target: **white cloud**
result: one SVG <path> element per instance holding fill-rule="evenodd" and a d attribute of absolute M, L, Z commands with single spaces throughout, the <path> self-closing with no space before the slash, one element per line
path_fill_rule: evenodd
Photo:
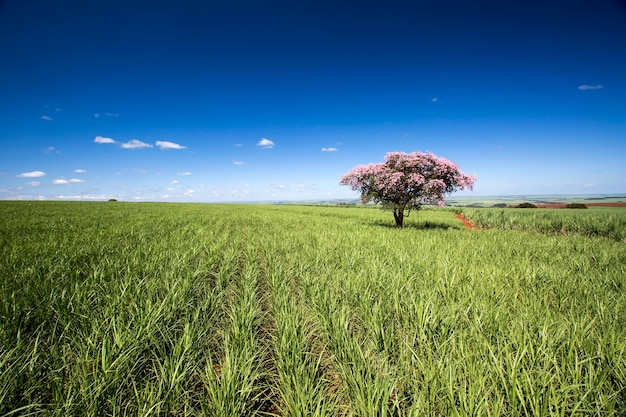
<path fill-rule="evenodd" d="M 338 150 L 337 148 L 331 147 L 324 147 L 320 150 L 322 150 L 322 152 L 337 152 Z"/>
<path fill-rule="evenodd" d="M 178 176 L 188 176 L 192 175 L 192 173 L 188 171 L 184 171 L 186 172 L 182 172 L 175 174 Z"/>
<path fill-rule="evenodd" d="M 179 181 L 177 180 L 174 180 L 170 181 L 170 184 L 179 184 Z"/>
<path fill-rule="evenodd" d="M 156 146 L 163 150 L 172 149 L 186 149 L 186 146 L 183 146 L 179 144 L 167 141 L 156 141 Z"/>
<path fill-rule="evenodd" d="M 34 187 L 42 185 L 41 184 L 41 182 L 37 181 L 33 181 L 31 182 L 27 182 L 27 184 Z"/>
<path fill-rule="evenodd" d="M 101 115 L 97 113 L 93 115 L 95 119 L 96 118 L 99 118 L 100 116 Z"/>
<path fill-rule="evenodd" d="M 42 118 L 40 119 L 44 120 L 49 121 L 53 120 L 53 118 L 49 116 L 45 115 L 44 115 L 40 117 Z"/>
<path fill-rule="evenodd" d="M 236 165 L 240 166 L 246 164 L 242 161 L 233 161 L 233 164 Z"/>
<path fill-rule="evenodd" d="M 272 149 L 275 145 L 274 142 L 266 138 L 262 138 L 257 144 L 257 146 L 268 149 Z"/>
<path fill-rule="evenodd" d="M 79 179 L 73 178 L 68 181 L 71 183 L 83 183 L 87 181 L 83 179 Z"/>
<path fill-rule="evenodd" d="M 101 144 L 113 144 L 117 143 L 116 141 L 111 138 L 104 137 L 100 136 L 96 136 L 93 142 Z"/>
<path fill-rule="evenodd" d="M 147 143 L 140 141 L 136 139 L 133 139 L 128 142 L 121 144 L 120 146 L 125 149 L 135 149 L 148 148 L 152 148 L 153 146 Z"/>
<path fill-rule="evenodd" d="M 242 147 L 243 145 L 239 143 L 234 144 L 235 147 Z"/>
<path fill-rule="evenodd" d="M 600 84 L 596 85 L 591 85 L 583 84 L 578 87 L 578 89 L 582 91 L 593 90 L 603 89 L 604 87 L 604 86 Z"/>
<path fill-rule="evenodd" d="M 24 178 L 29 178 L 42 177 L 46 175 L 46 173 L 42 171 L 30 171 L 32 172 L 28 172 L 22 173 L 17 175 L 17 177 Z"/>
<path fill-rule="evenodd" d="M 72 172 L 77 173 L 86 173 L 87 171 L 83 169 L 76 169 Z"/>

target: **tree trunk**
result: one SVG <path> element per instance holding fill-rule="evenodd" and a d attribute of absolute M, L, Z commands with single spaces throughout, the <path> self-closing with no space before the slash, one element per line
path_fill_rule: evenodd
<path fill-rule="evenodd" d="M 395 226 L 398 228 L 402 228 L 403 226 L 404 208 L 393 208 L 393 213 L 395 221 Z"/>

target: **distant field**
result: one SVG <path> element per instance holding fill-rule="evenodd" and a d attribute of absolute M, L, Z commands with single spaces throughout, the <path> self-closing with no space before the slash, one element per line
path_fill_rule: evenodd
<path fill-rule="evenodd" d="M 626 416 L 626 245 L 619 234 L 542 231 L 543 218 L 509 218 L 508 223 L 536 225 L 467 230 L 451 209 L 428 209 L 410 214 L 403 229 L 394 229 L 392 214 L 374 208 L 279 205 L 224 205 L 145 203 L 0 202 L 0 414 L 61 416 L 182 415 L 232 416 L 249 415 L 310 416 Z M 618 230 L 626 210 L 614 211 L 615 218 L 593 216 L 618 209 L 576 210 L 577 218 L 568 217 L 573 210 L 545 210 L 567 225 L 584 222 L 584 216 Z M 500 212 L 515 213 L 519 210 L 462 209 L 474 222 L 473 212 L 499 220 Z"/>
<path fill-rule="evenodd" d="M 570 203 L 582 203 L 591 206 L 599 206 L 606 205 L 626 207 L 626 195 L 533 195 L 521 196 L 517 195 L 513 196 L 463 197 L 452 197 L 446 200 L 447 205 L 454 206 L 489 207 L 499 204 L 505 204 L 508 206 L 514 206 L 526 202 L 530 202 L 539 205 L 548 205 L 556 208 L 560 205 L 564 205 Z"/>

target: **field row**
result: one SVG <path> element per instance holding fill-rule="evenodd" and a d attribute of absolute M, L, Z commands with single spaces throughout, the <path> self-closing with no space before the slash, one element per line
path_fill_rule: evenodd
<path fill-rule="evenodd" d="M 626 252 L 622 242 L 573 236 L 544 236 L 513 232 L 465 230 L 451 211 L 429 210 L 411 214 L 404 229 L 393 229 L 390 213 L 369 209 L 335 207 L 3 202 L 0 211 L 0 415 L 158 415 L 411 416 L 468 415 L 618 415 L 626 412 Z"/>

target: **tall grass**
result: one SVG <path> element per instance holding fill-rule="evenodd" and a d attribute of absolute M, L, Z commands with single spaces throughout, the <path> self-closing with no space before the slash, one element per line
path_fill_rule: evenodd
<path fill-rule="evenodd" d="M 1 202 L 0 207 L 0 415 L 221 415 L 502 416 L 626 415 L 626 248 L 622 241 L 574 234 L 539 234 L 518 230 L 465 230 L 452 211 L 428 210 L 411 214 L 402 230 L 395 229 L 388 213 L 370 209 L 335 207 Z"/>
<path fill-rule="evenodd" d="M 573 234 L 590 237 L 604 237 L 622 242 L 626 240 L 626 211 L 622 208 L 593 208 L 589 210 L 563 209 L 521 209 L 509 208 L 505 209 L 485 208 L 465 208 L 461 210 L 465 216 L 477 225 L 483 228 L 492 228 L 504 230 L 520 230 L 551 234 Z"/>
<path fill-rule="evenodd" d="M 302 305 L 303 301 L 293 290 L 293 282 L 289 272 L 283 268 L 283 262 L 270 248 L 274 247 L 269 240 L 264 239 L 264 258 L 271 297 L 272 311 L 275 321 L 275 329 L 273 339 L 279 383 L 275 389 L 279 392 L 281 407 L 286 415 L 297 417 L 313 416 L 318 417 L 335 415 L 335 406 L 333 399 L 325 395 L 330 383 L 323 375 L 323 356 L 326 352 L 324 348 L 316 344 L 315 336 L 318 331 L 313 327 L 311 318 L 307 315 L 308 311 Z"/>
<path fill-rule="evenodd" d="M 44 204 L 33 206 L 25 216 L 10 217 L 3 225 L 3 257 L 1 326 L 2 368 L 0 379 L 0 407 L 6 412 L 22 408 L 20 412 L 49 412 L 60 415 L 159 414 L 166 412 L 183 413 L 197 402 L 196 384 L 200 381 L 197 371 L 210 344 L 217 299 L 210 273 L 221 252 L 211 255 L 207 249 L 211 241 L 196 238 L 194 225 L 167 221 L 156 228 L 150 212 L 141 207 L 128 207 L 125 213 L 105 207 L 91 212 L 97 206 Z"/>
<path fill-rule="evenodd" d="M 258 383 L 262 376 L 263 348 L 259 340 L 259 330 L 262 314 L 259 298 L 259 271 L 254 247 L 246 245 L 238 248 L 241 253 L 231 251 L 226 253 L 226 263 L 231 268 L 228 273 L 232 280 L 232 294 L 225 295 L 229 300 L 226 321 L 223 325 L 221 358 L 217 361 L 209 359 L 205 367 L 204 379 L 206 390 L 206 402 L 204 410 L 208 415 L 250 415 L 262 391 Z"/>

